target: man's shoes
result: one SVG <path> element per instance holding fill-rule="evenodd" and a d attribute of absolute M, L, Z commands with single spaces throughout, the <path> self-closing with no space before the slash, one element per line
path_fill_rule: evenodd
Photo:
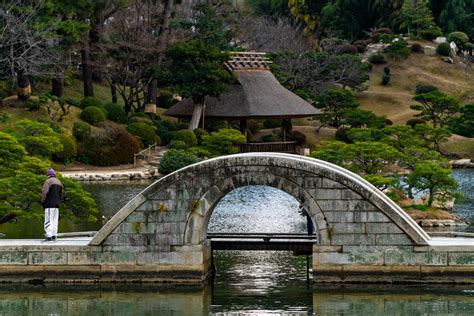
<path fill-rule="evenodd" d="M 58 239 L 56 238 L 58 237 L 54 236 L 52 237 L 53 241 L 56 241 Z"/>
<path fill-rule="evenodd" d="M 41 242 L 45 243 L 50 242 L 54 242 L 55 240 L 55 238 L 53 237 L 47 237 Z"/>

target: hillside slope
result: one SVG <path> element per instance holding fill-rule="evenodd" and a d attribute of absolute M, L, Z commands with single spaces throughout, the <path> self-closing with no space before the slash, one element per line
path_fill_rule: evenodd
<path fill-rule="evenodd" d="M 387 59 L 388 63 L 384 65 L 374 65 L 373 69 L 370 75 L 370 81 L 367 89 L 357 95 L 359 101 L 362 109 L 370 110 L 379 115 L 384 115 L 396 124 L 405 124 L 408 119 L 412 118 L 416 112 L 410 109 L 410 105 L 416 103 L 412 99 L 417 84 L 430 84 L 439 88 L 442 92 L 465 99 L 472 99 L 474 96 L 474 67 L 467 67 L 459 65 L 459 63 L 449 64 L 443 61 L 437 56 L 430 56 L 412 53 L 408 59 L 404 60 L 397 60 Z M 391 82 L 386 86 L 381 85 L 381 81 L 384 66 L 390 67 L 391 73 Z"/>

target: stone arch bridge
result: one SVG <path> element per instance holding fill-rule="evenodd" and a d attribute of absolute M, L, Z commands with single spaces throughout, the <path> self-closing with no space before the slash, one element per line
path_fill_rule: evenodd
<path fill-rule="evenodd" d="M 263 185 L 281 189 L 296 198 L 304 208 L 314 224 L 317 241 L 313 246 L 312 278 L 316 282 L 443 282 L 449 283 L 474 282 L 474 240 L 457 238 L 430 238 L 410 217 L 385 195 L 359 176 L 327 162 L 295 155 L 267 153 L 233 155 L 207 160 L 182 169 L 156 181 L 127 204 L 93 237 L 42 245 L 24 243 L 0 244 L 0 281 L 30 281 L 36 279 L 58 282 L 99 282 L 122 281 L 159 282 L 203 282 L 211 272 L 211 246 L 207 234 L 207 226 L 214 208 L 221 198 L 235 188 L 250 185 Z"/>

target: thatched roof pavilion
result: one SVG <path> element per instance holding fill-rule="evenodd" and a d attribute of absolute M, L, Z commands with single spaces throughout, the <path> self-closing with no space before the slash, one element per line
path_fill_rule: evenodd
<path fill-rule="evenodd" d="M 228 90 L 218 97 L 206 97 L 204 114 L 206 118 L 211 118 L 229 120 L 240 120 L 245 125 L 247 119 L 287 119 L 313 116 L 322 113 L 318 109 L 282 86 L 273 75 L 268 66 L 269 62 L 264 53 L 234 52 L 230 61 L 226 62 L 226 67 L 237 77 L 238 83 L 231 85 Z M 190 99 L 183 99 L 166 111 L 164 115 L 180 118 L 189 118 L 193 115 L 194 102 Z M 245 126 L 241 126 L 242 130 Z"/>

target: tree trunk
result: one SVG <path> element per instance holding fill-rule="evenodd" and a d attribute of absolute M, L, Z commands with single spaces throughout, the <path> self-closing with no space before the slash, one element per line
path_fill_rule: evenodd
<path fill-rule="evenodd" d="M 88 37 L 83 40 L 83 48 L 81 49 L 82 65 L 83 74 L 84 96 L 86 97 L 90 96 L 94 96 L 93 87 L 92 74 L 92 70 L 90 56 L 89 37 L 87 36 Z"/>
<path fill-rule="evenodd" d="M 52 95 L 54 95 L 58 97 L 62 97 L 63 96 L 64 86 L 64 73 L 61 71 L 59 71 L 55 73 L 52 78 Z"/>
<path fill-rule="evenodd" d="M 164 55 L 164 51 L 166 47 L 168 36 L 170 32 L 170 23 L 174 5 L 175 0 L 167 0 L 166 5 L 164 11 L 163 20 L 160 32 L 158 43 L 160 51 L 160 53 L 158 61 L 158 65 L 161 66 L 163 59 Z"/>
<path fill-rule="evenodd" d="M 148 85 L 148 87 L 145 102 L 147 104 L 156 104 L 156 99 L 158 82 L 157 79 L 152 79 Z"/>
<path fill-rule="evenodd" d="M 158 65 L 159 68 L 162 64 L 167 41 L 170 29 L 170 22 L 174 6 L 174 0 L 167 0 L 165 5 L 163 19 L 158 40 L 159 53 L 157 66 Z M 154 79 L 150 81 L 147 89 L 147 93 L 145 103 L 150 104 L 156 104 L 156 98 L 158 87 L 158 79 Z"/>
<path fill-rule="evenodd" d="M 194 105 L 193 114 L 191 120 L 188 127 L 188 130 L 193 130 L 199 127 L 199 122 L 202 114 L 203 108 L 203 104 L 196 104 Z"/>
<path fill-rule="evenodd" d="M 117 90 L 115 85 L 115 81 L 112 81 L 112 82 L 110 86 L 111 89 L 112 103 L 117 103 Z"/>
<path fill-rule="evenodd" d="M 17 73 L 17 91 L 18 101 L 22 102 L 26 102 L 29 98 L 31 93 L 31 87 L 28 75 L 24 69 L 19 69 Z"/>

